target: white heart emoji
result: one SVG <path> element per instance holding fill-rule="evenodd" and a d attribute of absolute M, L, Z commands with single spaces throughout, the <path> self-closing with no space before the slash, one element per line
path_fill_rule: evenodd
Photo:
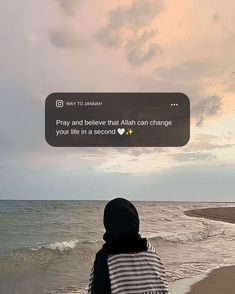
<path fill-rule="evenodd" d="M 120 135 L 123 135 L 125 131 L 125 129 L 123 128 L 118 128 L 117 130 Z"/>

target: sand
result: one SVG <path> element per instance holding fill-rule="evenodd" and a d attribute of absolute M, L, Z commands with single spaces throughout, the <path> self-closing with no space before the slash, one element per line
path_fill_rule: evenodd
<path fill-rule="evenodd" d="M 207 277 L 201 281 L 193 285 L 188 293 L 191 294 L 234 294 L 235 292 L 235 266 L 230 266 L 232 267 L 223 267 L 215 270 L 210 273 L 209 273 Z"/>
<path fill-rule="evenodd" d="M 209 208 L 201 209 L 189 210 L 184 212 L 187 216 L 196 217 L 201 217 L 213 220 L 226 222 L 231 223 L 235 223 L 235 207 L 220 207 L 218 208 Z"/>
<path fill-rule="evenodd" d="M 188 294 L 235 294 L 235 266 L 230 266 L 226 267 L 219 268 L 215 270 L 208 274 L 206 278 L 198 282 L 192 286 Z M 217 221 L 221 221 L 235 224 L 235 207 L 228 207 L 224 208 L 213 208 L 199 209 L 187 211 L 184 213 L 188 216 L 195 217 L 201 217 Z"/>

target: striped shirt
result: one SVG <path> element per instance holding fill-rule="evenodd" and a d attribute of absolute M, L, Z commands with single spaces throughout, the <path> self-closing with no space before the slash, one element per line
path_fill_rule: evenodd
<path fill-rule="evenodd" d="M 148 242 L 148 246 L 147 251 L 140 252 L 136 253 L 126 253 L 114 255 L 109 255 L 108 260 L 108 264 L 109 274 L 111 286 L 111 294 L 165 294 L 169 293 L 169 289 L 166 280 L 165 270 L 163 265 L 160 259 L 153 246 Z M 88 290 L 88 294 L 90 294 L 94 271 L 93 267 L 90 276 L 90 281 Z"/>

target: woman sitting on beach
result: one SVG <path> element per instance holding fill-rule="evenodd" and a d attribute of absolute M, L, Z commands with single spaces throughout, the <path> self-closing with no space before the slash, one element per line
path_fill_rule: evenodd
<path fill-rule="evenodd" d="M 106 231 L 103 237 L 104 241 L 106 242 L 96 256 L 93 268 L 91 272 L 90 281 L 88 292 L 90 294 L 167 294 L 169 291 L 166 280 L 164 267 L 159 257 L 147 239 L 141 237 L 139 233 L 139 218 L 138 213 L 134 205 L 126 199 L 120 198 L 116 198 L 107 204 L 104 211 L 104 224 Z"/>

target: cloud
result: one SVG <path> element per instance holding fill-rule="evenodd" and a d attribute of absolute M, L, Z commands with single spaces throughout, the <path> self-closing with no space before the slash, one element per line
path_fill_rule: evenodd
<path fill-rule="evenodd" d="M 222 16 L 217 12 L 213 15 L 212 20 L 214 23 L 219 23 L 221 20 Z"/>
<path fill-rule="evenodd" d="M 145 26 L 151 23 L 154 18 L 162 9 L 163 5 L 161 0 L 135 0 L 130 7 L 119 7 L 114 10 L 110 12 L 110 16 L 109 21 L 107 28 L 111 30 L 118 30 L 124 27 L 128 27 L 134 29 Z"/>
<path fill-rule="evenodd" d="M 197 60 L 199 59 L 194 59 L 192 60 L 188 60 L 176 65 L 168 67 L 161 67 L 155 68 L 154 72 L 159 78 L 166 79 L 172 79 L 178 81 L 185 81 L 192 80 L 193 82 L 204 79 L 208 79 L 213 77 L 220 76 L 223 72 L 224 68 L 220 66 L 216 60 L 211 59 Z"/>
<path fill-rule="evenodd" d="M 150 31 L 145 30 L 143 33 L 139 34 L 135 34 L 127 40 L 126 48 L 127 52 L 127 58 L 130 64 L 134 67 L 142 65 L 147 62 L 150 61 L 157 55 L 161 52 L 160 46 L 156 43 L 151 43 L 147 46 L 144 45 L 155 36 L 157 32 L 157 30 L 148 30 Z"/>
<path fill-rule="evenodd" d="M 60 18 L 60 22 L 54 27 L 56 28 L 51 29 L 48 31 L 48 35 L 50 40 L 53 45 L 59 48 L 70 49 L 77 49 L 81 47 L 84 43 L 84 42 L 78 34 L 76 26 L 73 22 L 70 22 L 74 19 L 69 16 L 73 16 L 77 10 L 81 2 L 81 0 L 55 0 L 59 5 L 65 15 L 70 17 L 64 17 L 64 15 Z M 63 23 L 65 25 L 60 25 Z"/>
<path fill-rule="evenodd" d="M 169 149 L 168 148 L 160 147 L 140 147 L 130 148 L 126 147 L 121 149 L 125 150 L 123 151 L 126 153 L 130 155 L 135 157 L 139 157 L 143 155 L 144 154 L 149 154 L 149 155 L 157 153 L 166 153 L 170 152 L 168 151 Z"/>
<path fill-rule="evenodd" d="M 184 149 L 188 152 L 201 151 L 210 151 L 218 149 L 230 148 L 234 146 L 234 144 L 226 143 L 222 143 L 220 142 L 224 142 L 224 138 L 222 138 L 218 136 L 207 134 L 196 134 L 198 135 L 194 135 L 194 141 L 189 143 Z M 227 139 L 231 139 L 230 137 Z"/>
<path fill-rule="evenodd" d="M 231 82 L 227 88 L 225 90 L 229 92 L 235 92 L 235 81 L 233 82 Z"/>
<path fill-rule="evenodd" d="M 55 0 L 58 2 L 64 13 L 69 15 L 74 14 L 75 10 L 77 6 L 80 2 L 80 0 Z"/>
<path fill-rule="evenodd" d="M 142 32 L 144 33 L 139 34 L 137 33 L 135 34 L 127 40 L 127 49 L 131 51 L 137 47 L 143 46 L 147 41 L 151 40 L 151 38 L 155 36 L 158 31 L 156 30 L 146 30 Z"/>
<path fill-rule="evenodd" d="M 146 30 L 140 34 L 138 31 L 149 26 L 156 15 L 162 11 L 163 5 L 161 0 L 135 0 L 130 7 L 118 7 L 109 13 L 109 21 L 106 27 L 100 28 L 95 34 L 95 38 L 98 42 L 107 47 L 114 48 L 124 47 L 125 53 L 130 64 L 135 67 L 143 64 L 151 60 L 159 51 L 159 45 L 155 42 L 150 42 L 150 44 L 146 44 L 155 34 L 156 30 Z"/>
<path fill-rule="evenodd" d="M 169 77 L 161 78 L 153 74 L 142 74 L 136 75 L 134 80 L 137 87 L 138 91 L 146 92 L 178 92 L 185 93 L 189 97 L 191 104 L 191 117 L 195 120 L 198 125 L 203 124 L 204 120 L 211 117 L 216 115 L 219 116 L 222 112 L 222 106 L 226 101 L 220 95 L 209 92 L 208 87 L 208 83 L 200 79 L 200 77 L 197 79 L 181 80 L 180 76 L 178 78 L 176 73 L 174 74 L 169 72 Z"/>
<path fill-rule="evenodd" d="M 85 41 L 80 38 L 77 33 L 78 32 L 74 32 L 72 29 L 66 28 L 56 28 L 52 30 L 51 30 L 48 32 L 49 38 L 52 44 L 57 47 L 67 49 L 77 49 L 82 47 L 85 43 Z"/>
<path fill-rule="evenodd" d="M 147 62 L 152 60 L 160 51 L 160 49 L 159 45 L 155 43 L 151 43 L 146 51 L 143 49 L 137 47 L 130 52 L 127 57 L 127 58 L 129 62 L 133 67 L 142 65 Z"/>
<path fill-rule="evenodd" d="M 226 84 L 225 91 L 230 92 L 235 92 L 235 71 L 233 71 L 230 76 L 228 80 L 224 81 L 225 86 Z"/>
<path fill-rule="evenodd" d="M 121 34 L 118 31 L 112 30 L 108 28 L 101 28 L 95 35 L 96 40 L 101 43 L 105 46 L 110 47 L 117 48 L 122 45 L 123 41 Z"/>
<path fill-rule="evenodd" d="M 173 85 L 175 89 L 175 91 L 181 89 L 180 92 L 185 92 L 189 96 L 192 103 L 192 112 L 191 110 L 192 117 L 196 118 L 196 125 L 201 126 L 206 118 L 211 116 L 218 115 L 221 113 L 223 102 L 222 96 L 212 93 L 214 92 L 208 94 L 208 87 L 211 85 L 217 84 L 219 79 L 221 79 L 225 71 L 225 66 L 222 66 L 217 60 L 213 59 L 191 59 L 183 62 L 172 66 L 155 68 L 154 72 L 155 76 L 158 80 L 167 82 Z"/>
<path fill-rule="evenodd" d="M 198 161 L 209 161 L 216 158 L 216 156 L 209 153 L 202 153 L 198 152 L 192 153 L 194 152 L 190 152 L 186 153 L 179 153 L 170 155 L 173 159 L 179 162 Z"/>
<path fill-rule="evenodd" d="M 168 156 L 178 162 L 186 162 L 199 161 L 197 162 L 206 161 L 210 161 L 214 159 L 217 159 L 217 157 L 213 152 L 227 148 L 231 148 L 235 146 L 233 143 L 227 143 L 229 141 L 225 141 L 223 137 L 216 136 L 211 134 L 194 134 L 193 139 L 191 142 L 181 149 L 182 152 L 168 153 Z M 230 136 L 228 139 L 231 142 L 231 133 Z"/>
<path fill-rule="evenodd" d="M 210 96 L 209 96 L 201 100 L 196 104 L 192 107 L 192 113 L 197 120 L 196 124 L 197 126 L 201 126 L 206 118 L 209 116 L 213 116 L 219 114 L 222 108 L 223 103 L 222 101 L 222 97 L 215 94 Z"/>

